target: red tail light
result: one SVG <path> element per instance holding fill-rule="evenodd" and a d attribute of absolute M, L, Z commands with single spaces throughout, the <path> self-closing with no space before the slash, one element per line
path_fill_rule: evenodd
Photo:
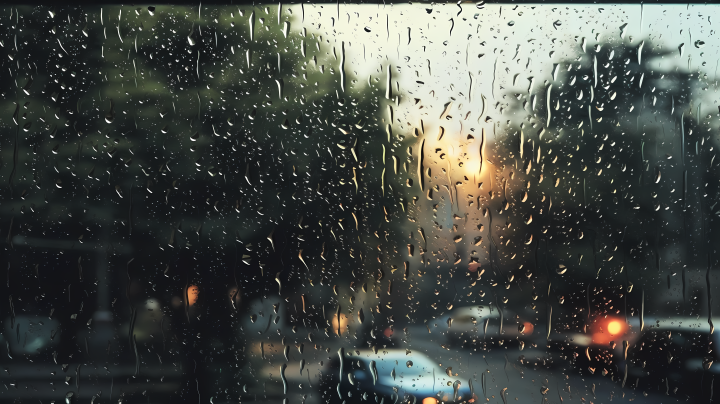
<path fill-rule="evenodd" d="M 628 331 L 628 326 L 623 318 L 610 317 L 605 318 L 598 318 L 591 326 L 591 330 L 593 343 L 601 345 L 606 345 L 613 341 L 622 337 Z"/>

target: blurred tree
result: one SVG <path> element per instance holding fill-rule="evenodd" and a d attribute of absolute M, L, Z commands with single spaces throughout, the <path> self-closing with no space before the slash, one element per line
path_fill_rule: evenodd
<path fill-rule="evenodd" d="M 295 8 L 261 7 L 69 7 L 51 8 L 17 7 L 11 19 L 0 26 L 10 79 L 4 82 L 1 154 L 7 185 L 0 190 L 4 203 L 1 220 L 7 225 L 8 294 L 15 296 L 30 285 L 38 285 L 38 299 L 13 300 L 15 309 L 59 316 L 64 324 L 58 361 L 72 362 L 81 351 L 92 362 L 91 354 L 75 337 L 81 328 L 112 319 L 115 330 L 102 338 L 88 334 L 90 350 L 107 349 L 115 363 L 145 363 L 156 355 L 163 363 L 182 360 L 182 395 L 213 396 L 223 389 L 228 397 L 242 394 L 232 369 L 242 368 L 246 335 L 235 330 L 246 303 L 278 293 L 288 302 L 299 299 L 299 290 L 320 289 L 310 300 L 340 307 L 330 296 L 338 283 L 345 294 L 352 279 L 359 285 L 374 274 L 362 253 L 385 241 L 369 241 L 388 212 L 379 203 L 403 194 L 382 180 L 385 131 L 384 125 L 374 119 L 381 89 L 356 80 L 345 65 L 344 44 L 334 44 L 296 24 Z M 315 310 L 306 317 L 314 327 L 332 328 L 323 311 Z M 145 321 L 139 313 L 159 298 L 161 314 Z M 188 288 L 198 291 L 197 301 L 190 307 Z M 80 244 L 105 253 L 90 255 Z M 152 340 L 162 330 L 162 345 Z M 96 315 L 101 310 L 111 311 L 111 317 Z M 51 352 L 42 352 L 42 359 L 50 361 Z"/>
<path fill-rule="evenodd" d="M 668 51 L 645 40 L 603 42 L 588 48 L 576 58 L 558 63 L 553 70 L 553 80 L 533 84 L 542 90 L 529 94 L 511 94 L 508 113 L 523 117 L 498 127 L 504 134 L 488 154 L 498 169 L 492 181 L 504 190 L 490 205 L 489 216 L 509 224 L 496 232 L 488 247 L 494 273 L 498 277 L 528 278 L 533 288 L 517 292 L 547 297 L 547 309 L 538 304 L 537 310 L 548 313 L 551 306 L 553 328 L 558 332 L 587 330 L 586 325 L 608 315 L 639 317 L 644 294 L 645 315 L 669 315 L 668 310 L 687 315 L 707 314 L 704 307 L 685 301 L 685 271 L 694 268 L 690 288 L 705 288 L 705 268 L 717 264 L 717 254 L 709 246 L 713 235 L 711 207 L 720 190 L 712 179 L 717 176 L 714 147 L 717 139 L 710 134 L 710 116 L 700 118 L 700 105 L 706 80 L 697 73 L 668 68 L 664 60 L 675 56 L 678 51 Z M 651 302 L 676 301 L 675 307 L 651 308 Z M 497 243 L 497 239 L 513 240 L 507 247 Z M 670 298 L 667 291 L 673 284 L 677 291 Z M 519 263 L 510 259 L 513 254 L 523 258 Z"/>

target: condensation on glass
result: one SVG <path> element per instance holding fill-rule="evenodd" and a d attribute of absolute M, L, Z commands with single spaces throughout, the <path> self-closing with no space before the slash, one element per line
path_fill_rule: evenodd
<path fill-rule="evenodd" d="M 0 402 L 20 402 L 379 403 L 711 402 L 720 369 L 718 319 L 720 187 L 717 156 L 719 120 L 717 6 L 688 5 L 477 4 L 281 4 L 226 6 L 3 6 L 0 12 L 0 228 L 3 242 L 1 272 Z"/>

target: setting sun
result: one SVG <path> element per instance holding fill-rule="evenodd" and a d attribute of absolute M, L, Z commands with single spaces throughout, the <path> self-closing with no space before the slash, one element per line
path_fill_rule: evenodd
<path fill-rule="evenodd" d="M 622 326 L 619 321 L 614 320 L 609 323 L 607 327 L 608 332 L 613 335 L 620 333 Z"/>

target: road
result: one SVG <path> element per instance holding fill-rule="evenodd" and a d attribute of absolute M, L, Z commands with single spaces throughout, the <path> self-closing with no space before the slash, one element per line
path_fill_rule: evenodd
<path fill-rule="evenodd" d="M 526 403 L 565 403 L 569 402 L 588 403 L 624 402 L 645 403 L 707 402 L 707 398 L 702 400 L 698 397 L 690 398 L 679 393 L 667 395 L 662 391 L 644 386 L 641 379 L 637 388 L 629 381 L 624 389 L 620 380 L 611 380 L 610 376 L 602 376 L 600 371 L 591 376 L 583 376 L 569 363 L 543 348 L 527 347 L 521 351 L 517 343 L 494 347 L 487 351 L 470 349 L 459 346 L 448 346 L 429 336 L 417 336 L 393 347 L 408 350 L 407 358 L 411 360 L 414 352 L 421 352 L 438 362 L 437 372 L 446 372 L 448 368 L 464 384 L 472 380 L 475 393 L 481 402 L 506 404 L 511 402 Z M 353 337 L 334 337 L 319 340 L 302 354 L 296 349 L 291 349 L 286 362 L 281 341 L 265 344 L 264 353 L 265 358 L 254 362 L 260 369 L 258 375 L 260 382 L 254 390 L 258 401 L 273 403 L 282 403 L 285 397 L 291 402 L 303 402 L 307 404 L 319 404 L 323 402 L 316 389 L 321 376 L 328 378 L 327 361 L 336 356 L 339 348 L 352 352 L 356 346 L 360 349 L 365 348 L 353 344 Z M 282 394 L 283 386 L 280 377 L 280 367 L 286 363 L 285 375 L 288 381 L 288 395 Z M 300 358 L 305 360 L 304 371 L 300 374 Z M 387 348 L 391 347 L 390 341 L 386 339 L 387 344 Z M 329 377 L 338 378 L 333 372 Z M 402 375 L 399 369 L 398 378 Z"/>

